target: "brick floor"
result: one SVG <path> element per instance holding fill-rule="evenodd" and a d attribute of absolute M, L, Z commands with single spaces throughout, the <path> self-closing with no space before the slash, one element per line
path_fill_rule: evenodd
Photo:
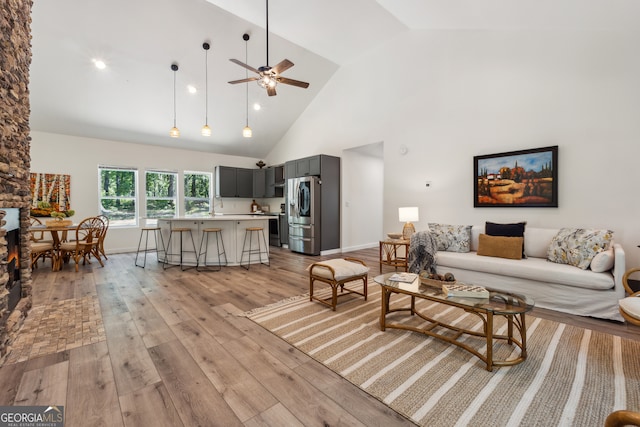
<path fill-rule="evenodd" d="M 83 298 L 58 301 L 49 305 L 33 306 L 27 318 L 19 335 L 13 344 L 9 355 L 6 364 L 26 361 L 37 357 L 78 347 L 83 345 L 102 341 L 106 339 L 99 303 L 97 296 L 88 296 Z"/>

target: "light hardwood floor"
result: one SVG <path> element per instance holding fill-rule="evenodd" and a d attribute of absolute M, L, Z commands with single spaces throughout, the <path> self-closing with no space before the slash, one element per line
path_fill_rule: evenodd
<path fill-rule="evenodd" d="M 227 267 L 218 272 L 181 271 L 175 267 L 164 271 L 152 256 L 145 269 L 134 267 L 134 254 L 111 254 L 102 269 L 95 262 L 76 273 L 70 264 L 58 273 L 42 266 L 34 271 L 34 307 L 54 305 L 62 301 L 92 297 L 98 299 L 104 327 L 103 337 L 96 342 L 3 366 L 0 370 L 0 405 L 65 405 L 66 426 L 328 426 L 346 425 L 379 426 L 414 425 L 383 404 L 249 320 L 236 314 L 308 292 L 308 276 L 305 269 L 311 262 L 340 256 L 310 257 L 271 247 L 271 268 L 260 264 L 247 271 L 238 267 Z M 535 309 L 533 315 L 640 340 L 640 328 L 627 325 Z M 363 259 L 371 268 L 370 278 L 378 274 L 378 248 L 353 251 L 347 255 Z"/>

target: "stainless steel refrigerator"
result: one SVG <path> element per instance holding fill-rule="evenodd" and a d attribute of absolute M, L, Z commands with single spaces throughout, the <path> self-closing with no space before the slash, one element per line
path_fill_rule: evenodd
<path fill-rule="evenodd" d="M 313 255 L 319 255 L 321 246 L 320 237 L 320 187 L 321 183 L 319 178 L 315 176 L 307 176 L 298 178 L 290 178 L 287 182 L 287 209 L 289 236 L 289 249 L 296 252 Z"/>

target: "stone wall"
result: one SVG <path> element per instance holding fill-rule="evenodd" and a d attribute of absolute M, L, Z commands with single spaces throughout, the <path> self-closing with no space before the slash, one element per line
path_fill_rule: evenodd
<path fill-rule="evenodd" d="M 31 58 L 31 0 L 3 0 L 0 4 L 0 208 L 20 208 L 20 240 L 21 250 L 20 259 L 22 287 L 22 298 L 13 312 L 9 315 L 6 308 L 8 274 L 7 273 L 6 241 L 4 250 L 0 249 L 0 366 L 4 360 L 32 304 L 31 292 L 32 284 L 29 259 L 29 210 L 31 197 L 29 183 L 30 161 L 30 135 L 29 120 L 30 108 L 28 87 Z"/>

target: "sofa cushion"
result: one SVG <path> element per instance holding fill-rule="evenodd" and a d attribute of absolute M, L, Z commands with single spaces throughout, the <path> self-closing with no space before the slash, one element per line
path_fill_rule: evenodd
<path fill-rule="evenodd" d="M 493 236 L 485 234 L 481 234 L 479 237 L 479 245 L 477 255 L 484 256 L 498 257 L 512 259 L 522 259 L 523 237 Z"/>
<path fill-rule="evenodd" d="M 519 237 L 523 237 L 523 244 L 521 250 L 522 253 L 521 258 L 526 258 L 524 247 L 524 237 L 526 222 L 512 223 L 508 224 L 504 224 L 489 222 L 487 221 L 485 224 L 485 234 L 492 236 Z"/>
<path fill-rule="evenodd" d="M 607 271 L 612 269 L 614 265 L 614 261 L 615 257 L 614 253 L 613 246 L 610 246 L 608 250 L 597 253 L 593 258 L 590 265 L 591 270 L 595 272 L 602 272 Z"/>
<path fill-rule="evenodd" d="M 485 257 L 477 256 L 475 252 L 464 253 L 438 252 L 437 256 L 438 272 L 446 272 L 448 267 L 513 277 L 515 281 L 519 278 L 590 289 L 604 290 L 614 288 L 614 279 L 611 272 L 596 273 L 590 270 L 583 270 L 569 265 L 552 263 L 543 258 L 528 257 L 522 260 L 516 260 L 493 257 Z M 491 287 L 488 283 L 486 287 Z"/>
<path fill-rule="evenodd" d="M 636 319 L 640 320 L 640 297 L 631 296 L 620 300 L 619 303 L 620 308 L 627 314 Z"/>
<path fill-rule="evenodd" d="M 607 249 L 610 245 L 614 233 L 610 230 L 579 229 L 567 228 L 562 228 L 552 240 L 547 252 L 547 257 L 550 261 L 561 264 L 567 264 L 584 269 L 588 268 L 594 256 L 599 252 Z"/>
<path fill-rule="evenodd" d="M 307 267 L 307 270 L 313 273 L 314 275 L 328 279 L 333 279 L 340 281 L 350 277 L 359 276 L 366 274 L 370 268 L 362 264 L 341 259 L 332 259 L 330 260 L 322 261 L 312 264 Z M 321 266 L 323 265 L 330 266 L 335 271 L 335 277 L 332 277 L 330 269 L 319 267 L 314 268 L 314 266 Z"/>
<path fill-rule="evenodd" d="M 525 241 L 524 239 L 525 251 L 527 257 L 547 258 L 547 252 L 552 239 L 556 236 L 558 229 L 537 228 L 527 227 L 525 231 Z"/>
<path fill-rule="evenodd" d="M 471 231 L 472 225 L 452 225 L 433 223 L 428 224 L 429 229 L 437 244 L 437 251 L 462 252 L 469 252 L 470 250 Z"/>

